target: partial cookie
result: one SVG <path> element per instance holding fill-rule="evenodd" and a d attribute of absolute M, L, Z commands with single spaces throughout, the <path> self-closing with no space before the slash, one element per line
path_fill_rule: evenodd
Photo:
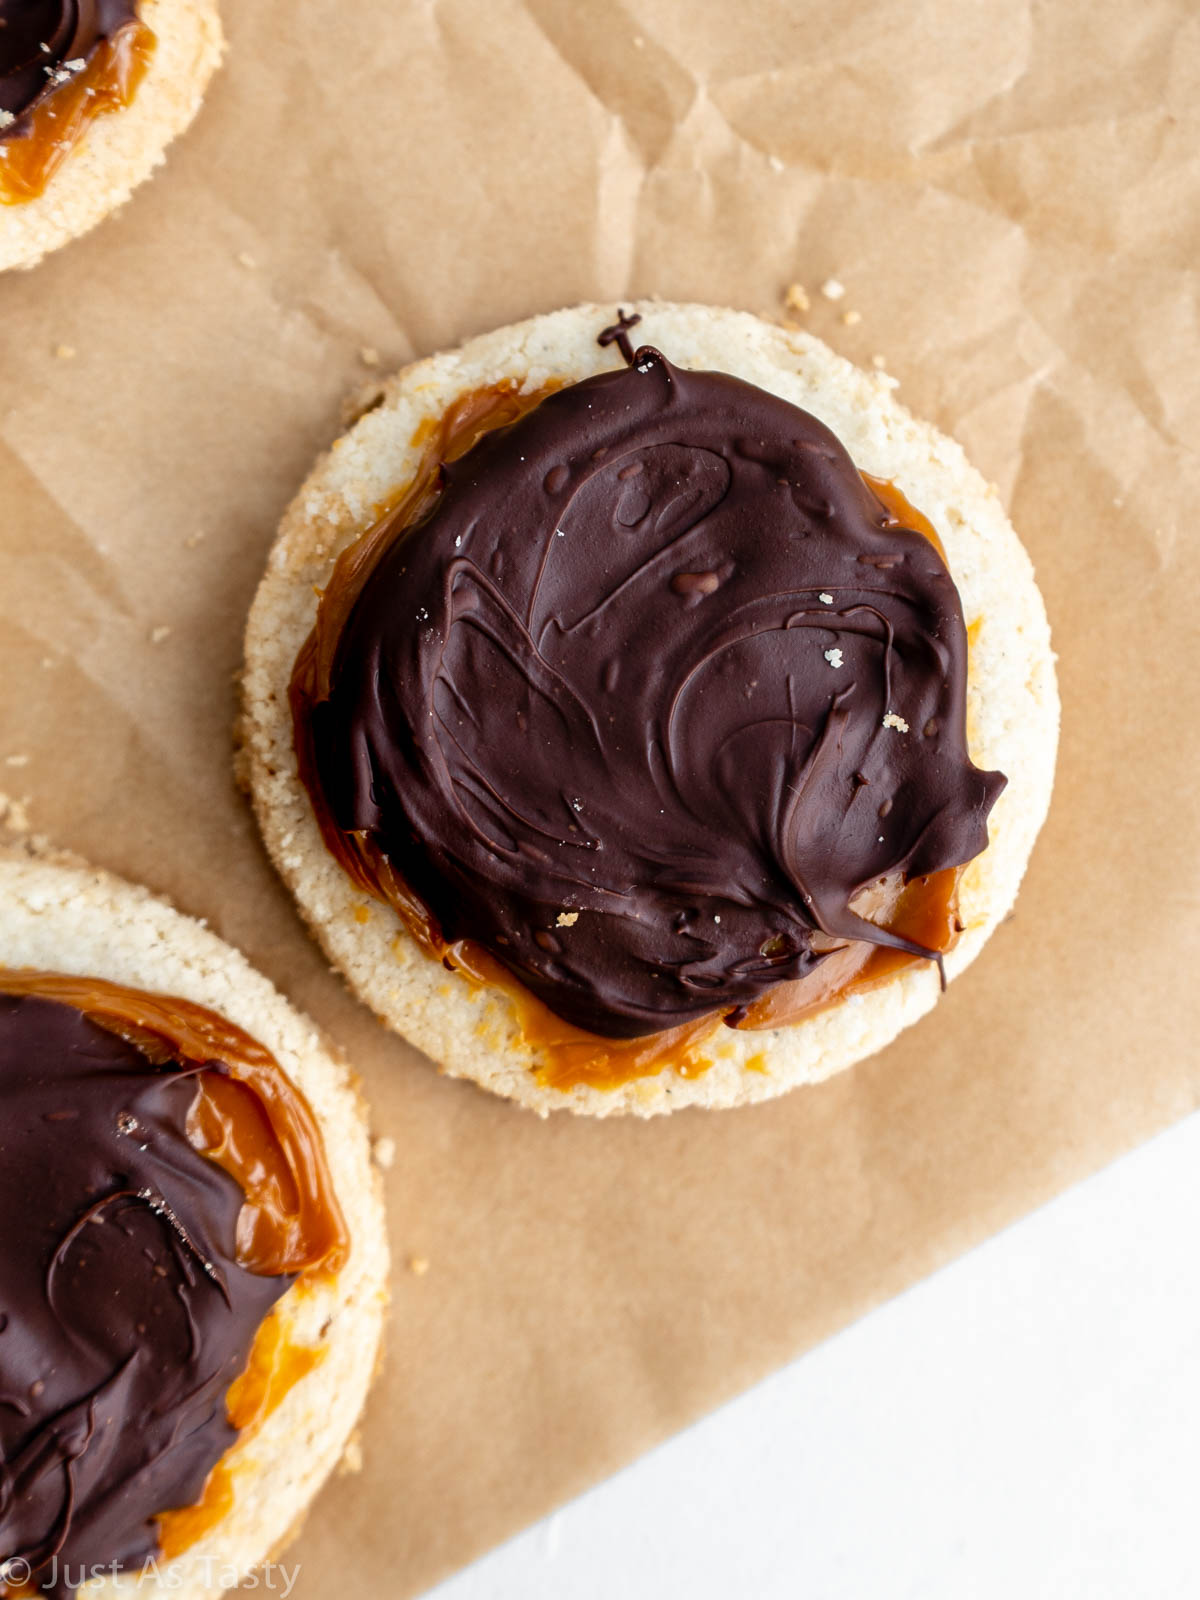
<path fill-rule="evenodd" d="M 279 1552 L 348 1444 L 379 1357 L 389 1267 L 379 1180 L 371 1165 L 365 1115 L 346 1066 L 332 1055 L 313 1026 L 229 945 L 143 890 L 91 869 L 9 853 L 0 858 L 0 1104 L 4 1131 L 0 1389 L 28 1400 L 0 1414 L 5 1473 L 17 1491 L 0 1505 L 0 1583 L 75 1586 L 84 1567 L 102 1576 L 96 1591 L 214 1597 Z"/>
<path fill-rule="evenodd" d="M 124 202 L 163 160 L 168 146 L 193 120 L 224 47 L 216 0 L 91 0 L 84 6 L 69 0 L 0 0 L 0 191 L 0 269 L 33 267 L 44 255 L 87 231 Z"/>
<path fill-rule="evenodd" d="M 953 443 L 895 403 L 886 377 L 860 372 L 812 337 L 719 308 L 643 303 L 633 340 L 658 350 L 626 371 L 613 341 L 597 345 L 613 309 L 584 305 L 499 331 L 407 368 L 314 471 L 285 518 L 247 625 L 243 765 L 268 848 L 319 940 L 362 999 L 445 1068 L 535 1109 L 649 1115 L 689 1104 L 736 1105 L 821 1079 L 879 1049 L 936 1003 L 940 975 L 933 961 L 912 962 L 783 1026 L 746 1027 L 759 996 L 827 970 L 852 938 L 934 953 L 945 945 L 909 936 L 861 899 L 862 889 L 956 869 L 959 935 L 940 963 L 950 978 L 967 966 L 1011 905 L 1050 799 L 1059 710 L 1048 627 L 1029 562 L 997 499 Z M 727 648 L 719 608 L 733 606 L 743 636 L 726 660 L 750 707 L 740 728 L 716 676 L 689 708 L 696 667 Z M 615 741 L 598 765 L 605 725 L 620 726 L 639 707 L 659 728 L 632 774 Z M 641 1046 L 661 968 L 665 1017 L 683 1029 L 667 1065 Z M 560 1049 L 570 1024 L 598 1017 L 600 1069 L 579 1070 L 579 1039 Z M 438 477 L 430 453 L 454 457 L 498 405 L 512 435 L 491 434 Z M 297 697 L 307 782 L 322 795 L 323 832 L 297 761 L 290 691 Z M 695 1027 L 707 983 L 729 1026 Z M 662 632 L 662 703 L 644 641 Z M 757 563 L 755 528 L 772 592 L 743 587 Z M 608 653 L 594 662 L 575 650 L 590 628 Z M 774 609 L 760 630 L 743 624 L 760 600 Z M 640 862 L 636 882 L 612 876 L 613 863 Z M 627 539 L 642 540 L 634 570 L 622 566 Z M 572 537 L 585 540 L 581 568 L 565 559 Z M 421 524 L 401 544 L 389 530 L 409 518 Z M 810 806 L 814 787 L 832 796 L 828 816 Z M 565 1022 L 548 1047 L 545 1006 Z M 505 684 L 484 707 L 473 698 L 490 681 Z M 759 658 L 745 652 L 759 632 L 773 640 Z M 333 593 L 314 643 L 318 597 Z M 614 806 L 637 779 L 636 805 Z M 466 904 L 484 927 L 455 921 Z M 543 1003 L 535 1013 L 513 975 Z"/>

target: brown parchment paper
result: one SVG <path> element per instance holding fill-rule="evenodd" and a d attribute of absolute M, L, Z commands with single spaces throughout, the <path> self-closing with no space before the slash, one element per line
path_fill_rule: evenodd
<path fill-rule="evenodd" d="M 0 785 L 52 839 L 169 894 L 239 945 L 350 1052 L 398 1158 L 387 1179 L 398 1268 L 388 1359 L 363 1431 L 365 1471 L 333 1481 L 294 1552 L 305 1568 L 296 1593 L 412 1594 L 1197 1103 L 1200 935 L 1200 379 L 1200 13 L 1180 0 L 337 0 L 225 0 L 231 52 L 194 129 L 124 213 L 33 272 L 0 280 Z M 1002 493 L 1037 565 L 1057 638 L 1065 713 L 1057 798 L 1015 915 L 937 1012 L 882 1056 L 826 1085 L 756 1109 L 616 1125 L 532 1118 L 437 1074 L 376 1024 L 326 968 L 269 868 L 229 767 L 242 623 L 279 517 L 378 351 L 387 367 L 515 318 L 578 300 L 655 293 L 776 313 L 792 280 L 813 294 L 807 325 L 863 364 L 882 354 L 908 404 L 958 436 Z M 839 302 L 815 292 L 832 275 L 846 286 Z"/>

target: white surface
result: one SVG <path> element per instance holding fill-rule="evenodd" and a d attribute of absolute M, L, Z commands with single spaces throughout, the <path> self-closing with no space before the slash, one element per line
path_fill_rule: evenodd
<path fill-rule="evenodd" d="M 1196 1600 L 1200 1592 L 1200 1116 L 1194 1116 L 876 1312 L 432 1592 L 437 1600 L 784 1600 Z"/>

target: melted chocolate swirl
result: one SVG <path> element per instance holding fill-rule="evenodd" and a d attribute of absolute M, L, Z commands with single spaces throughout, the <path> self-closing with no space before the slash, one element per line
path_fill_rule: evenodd
<path fill-rule="evenodd" d="M 136 0 L 0 0 L 0 139 L 24 132 L 23 118 L 62 81 L 62 74 L 77 71 L 76 63 L 86 62 L 98 43 L 137 18 Z"/>
<path fill-rule="evenodd" d="M 682 371 L 645 346 L 629 366 L 565 388 L 443 469 L 441 496 L 425 522 L 398 534 L 365 584 L 337 647 L 329 697 L 312 709 L 312 743 L 321 797 L 342 830 L 364 832 L 429 909 L 446 939 L 478 940 L 558 1015 L 599 1035 L 633 1037 L 750 1000 L 779 981 L 804 977 L 821 958 L 814 933 L 929 953 L 858 917 L 850 906 L 857 892 L 889 872 L 917 876 L 964 863 L 987 846 L 986 816 L 1005 779 L 972 766 L 965 741 L 966 635 L 958 595 L 940 554 L 923 535 L 899 525 L 863 481 L 838 439 L 812 415 L 724 373 Z"/>
<path fill-rule="evenodd" d="M 225 1392 L 246 1364 L 255 1332 L 293 1278 L 256 1276 L 236 1264 L 235 1235 L 244 1195 L 236 1182 L 189 1143 L 185 1125 L 196 1094 L 195 1068 L 155 1067 L 132 1045 L 58 1001 L 0 994 L 0 1593 L 5 1562 L 27 1563 L 34 1583 L 60 1594 L 80 1582 L 83 1568 L 116 1565 L 136 1570 L 159 1549 L 154 1515 L 198 1501 L 211 1468 L 237 1437 L 226 1418 Z"/>

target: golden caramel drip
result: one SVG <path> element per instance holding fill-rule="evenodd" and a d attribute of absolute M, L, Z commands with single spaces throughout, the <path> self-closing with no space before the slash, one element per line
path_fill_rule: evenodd
<path fill-rule="evenodd" d="M 861 941 L 832 941 L 817 933 L 813 947 L 829 951 L 814 971 L 803 979 L 780 983 L 746 1007 L 718 1011 L 663 1032 L 635 1039 L 607 1039 L 578 1028 L 556 1016 L 486 950 L 468 940 L 433 948 L 426 922 L 422 944 L 471 981 L 503 989 L 513 1001 L 518 1015 L 521 1042 L 538 1050 L 542 1060 L 533 1072 L 543 1086 L 564 1091 L 578 1085 L 605 1090 L 670 1069 L 683 1078 L 699 1077 L 711 1063 L 699 1050 L 726 1020 L 738 1030 L 764 1030 L 793 1024 L 852 992 L 866 992 L 880 986 L 899 971 L 923 962 L 923 958 Z M 961 867 L 902 883 L 898 876 L 886 878 L 855 897 L 851 908 L 869 920 L 941 954 L 949 951 L 958 936 L 957 889 Z M 766 1072 L 766 1061 L 759 1055 L 746 1063 L 749 1070 Z"/>
<path fill-rule="evenodd" d="M 925 958 L 863 942 L 813 941 L 830 953 L 807 978 L 780 984 L 747 1006 L 718 1011 L 663 1032 L 635 1039 L 611 1039 L 589 1033 L 557 1017 L 484 948 L 469 939 L 446 943 L 428 910 L 397 875 L 367 834 L 341 830 L 323 801 L 311 743 L 311 707 L 328 697 L 338 642 L 362 589 L 389 545 L 429 514 L 437 500 L 440 464 L 460 458 L 490 430 L 509 425 L 534 408 L 557 384 L 525 396 L 512 385 L 498 385 L 461 396 L 436 422 L 425 422 L 412 441 L 425 449 L 412 480 L 379 513 L 375 523 L 340 555 L 321 599 L 314 628 L 298 655 L 289 689 L 299 775 L 310 796 L 325 846 L 361 890 L 391 905 L 424 952 L 477 985 L 500 988 L 515 1004 L 522 1042 L 539 1052 L 534 1077 L 545 1087 L 564 1091 L 579 1085 L 607 1091 L 670 1069 L 683 1078 L 700 1076 L 711 1063 L 700 1049 L 726 1020 L 737 1029 L 757 1030 L 789 1025 L 850 993 L 869 990 Z M 865 890 L 851 904 L 860 915 L 941 955 L 949 950 L 957 937 L 957 888 L 962 869 L 954 868 L 904 884 L 897 875 Z M 863 473 L 862 478 L 896 523 L 920 533 L 946 558 L 935 529 L 893 483 Z M 765 1072 L 765 1059 L 758 1054 L 747 1069 Z"/>
<path fill-rule="evenodd" d="M 892 525 L 905 527 L 921 534 L 936 550 L 944 563 L 948 564 L 946 553 L 941 540 L 931 522 L 911 504 L 895 483 L 860 471 L 861 478 L 889 512 Z"/>
<path fill-rule="evenodd" d="M 836 1001 L 849 992 L 863 993 L 878 987 L 896 974 L 925 960 L 904 951 L 859 941 L 831 941 L 818 934 L 814 939 L 814 948 L 828 951 L 816 969 L 803 979 L 779 984 L 745 1007 L 735 1027 L 746 1030 L 761 1030 L 790 1025 Z M 955 944 L 960 928 L 957 913 L 957 890 L 963 868 L 952 868 L 905 883 L 895 874 L 857 895 L 850 905 L 856 912 L 888 930 L 940 954 L 946 954 Z"/>
<path fill-rule="evenodd" d="M 155 34 L 144 24 L 134 21 L 97 44 L 85 66 L 38 102 L 23 118 L 29 130 L 0 141 L 0 204 L 18 205 L 39 197 L 98 116 L 128 108 L 150 64 L 156 45 Z"/>
<path fill-rule="evenodd" d="M 198 1096 L 188 1117 L 188 1136 L 192 1144 L 236 1179 L 248 1198 L 238 1218 L 237 1260 L 250 1271 L 265 1274 L 277 1273 L 279 1261 L 291 1262 L 288 1271 L 327 1257 L 335 1241 L 312 1236 L 312 1224 L 316 1219 L 308 1214 L 288 1154 L 276 1133 L 268 1107 L 256 1089 L 236 1078 L 210 1073 L 200 1077 Z"/>
<path fill-rule="evenodd" d="M 637 1079 L 653 1076 L 668 1068 L 685 1078 L 701 1076 L 710 1063 L 696 1051 L 720 1026 L 723 1014 L 717 1011 L 665 1031 L 633 1039 L 611 1039 L 589 1033 L 557 1016 L 517 980 L 494 956 L 473 941 L 459 941 L 439 949 L 444 965 L 477 984 L 502 989 L 514 1003 L 520 1028 L 520 1042 L 536 1049 L 542 1057 L 533 1074 L 544 1087 L 565 1090 L 578 1085 L 608 1090 Z"/>
<path fill-rule="evenodd" d="M 323 1360 L 324 1350 L 295 1344 L 288 1338 L 278 1312 L 273 1310 L 258 1329 L 246 1369 L 229 1388 L 226 1400 L 228 1423 L 240 1432 L 240 1444 L 270 1416 L 294 1386 Z M 165 1561 L 174 1560 L 199 1540 L 231 1511 L 235 1502 L 234 1469 L 230 1452 L 215 1465 L 207 1480 L 200 1500 L 191 1506 L 166 1512 L 158 1518 L 160 1550 Z"/>
<path fill-rule="evenodd" d="M 37 996 L 72 1006 L 99 1025 L 126 1039 L 158 1065 L 179 1059 L 206 1068 L 197 1076 L 198 1096 L 188 1120 L 188 1136 L 195 1148 L 225 1168 L 246 1194 L 238 1224 L 237 1257 L 243 1268 L 267 1276 L 318 1270 L 336 1272 L 347 1258 L 349 1237 L 334 1193 L 314 1115 L 299 1090 L 289 1081 L 270 1052 L 243 1031 L 207 1009 L 175 997 L 154 995 L 101 980 L 31 970 L 4 970 L 0 972 L 0 993 Z"/>

